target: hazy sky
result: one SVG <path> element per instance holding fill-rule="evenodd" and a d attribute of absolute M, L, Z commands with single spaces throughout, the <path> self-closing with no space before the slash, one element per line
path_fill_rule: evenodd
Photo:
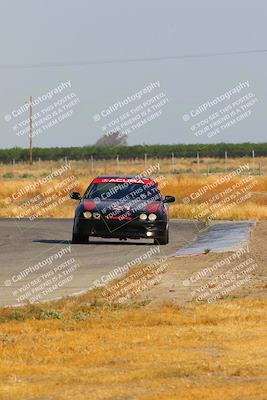
<path fill-rule="evenodd" d="M 106 132 L 122 123 L 128 121 L 123 132 L 128 126 L 128 144 L 158 143 L 261 142 L 266 141 L 267 116 L 266 111 L 266 94 L 267 52 L 254 52 L 266 48 L 267 27 L 266 23 L 267 5 L 266 1 L 228 0 L 222 1 L 206 0 L 199 1 L 119 0 L 108 1 L 30 0 L 0 0 L 0 79 L 1 87 L 0 110 L 0 147 L 27 146 L 28 140 L 26 123 L 28 110 L 18 116 L 18 111 L 29 99 L 30 94 L 35 99 L 59 87 L 61 82 L 70 82 L 71 86 L 34 106 L 35 121 L 48 117 L 40 122 L 40 131 L 34 138 L 34 146 L 81 146 L 93 143 Z M 119 101 L 124 104 L 108 115 L 108 109 Z M 65 108 L 57 109 L 60 99 Z M 141 90 L 150 88 L 151 92 L 146 94 Z M 204 112 L 201 106 L 209 101 Z M 140 98 L 134 97 L 135 93 L 141 93 Z M 238 91 L 231 91 L 238 86 Z M 57 121 L 48 125 L 53 120 Z"/>

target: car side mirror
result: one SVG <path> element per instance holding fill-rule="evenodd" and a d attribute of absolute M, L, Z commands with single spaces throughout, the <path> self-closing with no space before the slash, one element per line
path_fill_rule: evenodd
<path fill-rule="evenodd" d="M 175 202 L 175 197 L 173 196 L 167 195 L 166 197 L 165 195 L 164 202 L 165 203 L 171 203 Z"/>
<path fill-rule="evenodd" d="M 74 200 L 81 200 L 82 198 L 82 197 L 79 192 L 73 192 L 70 194 L 70 198 Z"/>

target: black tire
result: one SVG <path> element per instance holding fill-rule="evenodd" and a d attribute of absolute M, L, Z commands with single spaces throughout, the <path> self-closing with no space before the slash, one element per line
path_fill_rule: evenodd
<path fill-rule="evenodd" d="M 73 233 L 72 238 L 72 244 L 84 244 L 88 243 L 88 236 L 84 236 Z"/>
<path fill-rule="evenodd" d="M 154 244 L 157 245 L 167 245 L 169 242 L 169 231 L 167 227 L 166 229 L 163 236 L 159 237 L 154 239 Z"/>

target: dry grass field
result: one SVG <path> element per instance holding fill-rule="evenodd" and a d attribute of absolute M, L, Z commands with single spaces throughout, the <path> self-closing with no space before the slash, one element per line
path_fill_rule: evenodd
<path fill-rule="evenodd" d="M 180 307 L 176 305 L 167 304 L 157 307 L 143 306 L 137 303 L 130 306 L 108 306 L 87 295 L 79 299 L 71 299 L 41 306 L 28 306 L 19 310 L 6 309 L 1 311 L 0 338 L 0 398 L 4 400 L 28 400 L 33 399 L 66 400 L 71 399 L 110 400 L 137 399 L 148 400 L 161 399 L 165 400 L 182 399 L 216 400 L 220 399 L 265 400 L 267 391 L 267 340 L 266 336 L 267 320 L 267 300 L 244 300 L 224 301 L 217 304 Z"/>
<path fill-rule="evenodd" d="M 253 164 L 250 158 L 228 159 L 227 163 L 219 159 L 202 159 L 198 165 L 194 159 L 177 159 L 174 164 L 167 160 L 147 160 L 146 165 L 143 160 L 113 161 L 94 161 L 93 165 L 88 161 L 70 161 L 71 168 L 62 175 L 54 178 L 48 183 L 39 186 L 18 197 L 17 193 L 44 178 L 64 165 L 65 161 L 57 162 L 47 162 L 35 163 L 32 167 L 27 164 L 0 165 L 0 217 L 6 217 L 31 216 L 29 201 L 31 201 L 31 207 L 41 201 L 40 195 L 46 193 L 42 200 L 47 199 L 46 204 L 38 207 L 38 217 L 72 217 L 75 203 L 68 199 L 68 194 L 73 190 L 77 190 L 83 193 L 94 176 L 101 174 L 125 174 L 134 175 L 143 174 L 152 171 L 151 175 L 160 181 L 160 185 L 164 194 L 171 194 L 176 196 L 176 203 L 171 206 L 171 218 L 187 218 L 206 219 L 208 215 L 212 214 L 214 219 L 234 219 L 238 220 L 253 219 L 258 220 L 267 218 L 267 193 L 266 158 L 259 159 Z M 219 179 L 230 174 L 241 166 L 246 166 L 241 175 L 232 177 L 223 183 L 218 184 Z M 200 197 L 196 197 L 196 193 L 207 185 L 211 186 Z M 61 207 L 57 207 L 57 200 L 62 197 Z M 28 210 L 28 214 L 21 212 L 22 207 Z M 184 198 L 190 198 L 190 203 L 186 202 Z M 209 210 L 212 204 L 213 211 Z M 190 196 L 194 197 L 193 201 Z"/>

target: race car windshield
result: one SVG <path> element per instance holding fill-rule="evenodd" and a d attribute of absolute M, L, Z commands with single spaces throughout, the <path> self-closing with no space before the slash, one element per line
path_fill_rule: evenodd
<path fill-rule="evenodd" d="M 86 199 L 105 200 L 111 200 L 118 199 L 129 198 L 129 200 L 140 198 L 142 200 L 150 200 L 157 201 L 161 200 L 161 196 L 158 188 L 154 185 L 149 185 L 138 183 L 133 183 L 126 185 L 120 184 L 116 182 L 102 182 L 98 183 L 93 183 L 88 189 L 84 196 Z"/>

